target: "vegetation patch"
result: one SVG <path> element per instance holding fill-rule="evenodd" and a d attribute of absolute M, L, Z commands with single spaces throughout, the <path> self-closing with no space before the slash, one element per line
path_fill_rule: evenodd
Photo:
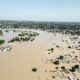
<path fill-rule="evenodd" d="M 57 60 L 54 62 L 52 62 L 56 65 L 59 65 L 59 61 Z"/>
<path fill-rule="evenodd" d="M 33 68 L 32 70 L 33 72 L 37 72 L 37 68 Z"/>
<path fill-rule="evenodd" d="M 6 41 L 4 40 L 0 40 L 0 45 L 4 43 Z"/>

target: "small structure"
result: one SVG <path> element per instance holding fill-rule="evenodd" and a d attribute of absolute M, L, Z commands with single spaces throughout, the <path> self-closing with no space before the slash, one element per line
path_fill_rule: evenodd
<path fill-rule="evenodd" d="M 68 79 L 70 80 L 74 80 L 72 76 L 69 76 Z"/>
<path fill-rule="evenodd" d="M 68 79 L 71 80 L 80 80 L 77 78 L 72 76 L 68 76 Z"/>
<path fill-rule="evenodd" d="M 12 47 L 11 46 L 7 46 L 5 47 L 1 47 L 0 50 L 4 52 L 8 52 L 11 51 Z"/>

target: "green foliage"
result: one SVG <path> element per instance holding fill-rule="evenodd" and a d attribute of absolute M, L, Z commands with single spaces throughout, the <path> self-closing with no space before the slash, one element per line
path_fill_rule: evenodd
<path fill-rule="evenodd" d="M 37 72 L 37 68 L 33 68 L 32 70 L 33 72 Z"/>
<path fill-rule="evenodd" d="M 14 41 L 19 42 L 20 42 L 20 39 L 17 37 L 14 38 L 8 42 L 16 42 Z"/>
<path fill-rule="evenodd" d="M 71 72 L 75 72 L 76 70 L 77 69 L 73 66 L 70 70 Z"/>
<path fill-rule="evenodd" d="M 73 67 L 69 70 L 72 72 L 75 72 L 78 68 L 79 70 L 79 65 L 74 65 L 76 66 L 71 66 Z"/>
<path fill-rule="evenodd" d="M 75 65 L 75 68 L 78 69 L 79 67 L 79 65 Z"/>
<path fill-rule="evenodd" d="M 65 66 L 62 66 L 61 69 L 65 70 Z"/>
<path fill-rule="evenodd" d="M 6 41 L 4 40 L 0 40 L 0 45 L 4 43 Z"/>
<path fill-rule="evenodd" d="M 64 60 L 62 59 L 65 57 L 61 55 L 59 58 L 60 59 Z"/>
<path fill-rule="evenodd" d="M 56 65 L 59 65 L 59 61 L 57 60 L 54 62 L 52 62 Z"/>

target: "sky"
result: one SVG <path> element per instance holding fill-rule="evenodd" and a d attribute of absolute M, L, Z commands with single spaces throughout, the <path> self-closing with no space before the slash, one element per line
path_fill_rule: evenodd
<path fill-rule="evenodd" d="M 74 22 L 72 21 L 80 22 L 80 0 L 0 0 L 0 20 L 19 20 L 34 21 L 66 21 L 70 22 L 68 21 Z"/>

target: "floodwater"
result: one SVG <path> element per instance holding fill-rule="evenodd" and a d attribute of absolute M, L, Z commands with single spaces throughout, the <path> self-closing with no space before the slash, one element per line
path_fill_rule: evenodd
<path fill-rule="evenodd" d="M 69 36 L 65 36 L 64 34 L 64 36 L 58 33 L 59 34 L 54 33 L 54 34 L 46 32 L 47 31 L 35 30 L 29 30 L 27 31 L 32 31 L 40 33 L 33 42 L 29 42 L 13 43 L 15 44 L 10 46 L 12 46 L 12 50 L 9 52 L 0 52 L 0 80 L 53 80 L 52 78 L 52 74 L 47 71 L 55 68 L 54 67 L 54 66 L 50 64 L 47 64 L 49 58 L 59 55 L 63 53 L 66 54 L 68 50 L 66 47 L 67 46 L 66 42 L 65 44 L 62 42 L 63 38 L 67 39 L 70 43 L 71 45 L 72 43 L 69 38 Z M 17 36 L 20 31 L 19 29 L 19 32 L 11 33 L 4 33 L 4 36 L 0 38 L 7 40 L 5 45 L 10 45 L 7 42 L 7 41 L 16 36 Z M 47 49 L 51 48 L 52 47 L 53 47 L 57 50 L 55 50 L 53 54 L 50 54 L 52 55 L 47 54 Z M 56 49 L 55 46 L 53 46 L 53 43 L 56 44 L 60 45 L 61 47 L 60 49 Z M 32 68 L 35 68 L 33 67 L 37 68 L 37 72 L 32 72 Z M 63 50 L 64 46 L 66 51 Z M 62 79 L 65 80 L 67 79 Z M 71 50 L 70 51 L 71 53 Z"/>
<path fill-rule="evenodd" d="M 46 65 L 48 64 L 46 64 L 42 61 L 45 61 L 46 57 L 44 53 L 45 53 L 46 50 L 48 45 L 51 43 L 52 43 L 52 38 L 51 36 L 53 35 L 46 33 L 48 32 L 41 31 L 31 30 L 39 33 L 40 33 L 40 35 L 36 37 L 35 41 L 31 42 L 27 42 L 15 43 L 14 44 L 12 47 L 12 50 L 9 52 L 0 52 L 0 80 L 35 80 L 46 79 L 48 78 L 48 74 L 45 72 L 43 71 L 46 70 L 47 67 L 51 67 Z M 0 38 L 5 39 L 7 40 L 5 41 L 7 41 L 16 36 L 17 36 L 17 32 L 16 34 L 14 33 L 15 34 L 11 33 L 4 33 L 4 36 Z M 32 72 L 32 68 L 33 68 L 35 67 L 39 70 L 36 73 Z M 5 44 L 8 45 L 8 43 Z"/>

